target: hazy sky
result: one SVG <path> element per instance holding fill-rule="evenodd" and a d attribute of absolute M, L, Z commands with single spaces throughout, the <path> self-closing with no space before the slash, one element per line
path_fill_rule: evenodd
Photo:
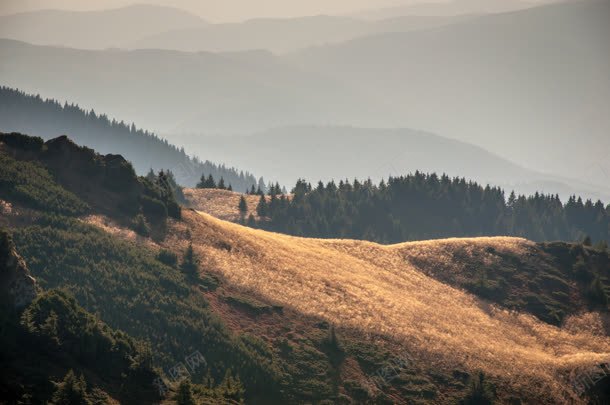
<path fill-rule="evenodd" d="M 151 0 L 147 1 L 129 0 L 0 0 L 0 14 L 4 14 L 41 9 L 53 9 L 92 10 L 119 7 L 136 3 L 145 3 L 172 6 L 193 12 L 212 22 L 238 21 L 256 17 L 286 17 L 322 14 L 345 14 L 362 10 L 396 6 L 412 4 L 418 2 L 436 2 L 449 0 Z M 518 0 L 485 0 L 488 1 L 513 2 Z M 463 1 L 474 1 L 472 0 L 459 0 Z"/>

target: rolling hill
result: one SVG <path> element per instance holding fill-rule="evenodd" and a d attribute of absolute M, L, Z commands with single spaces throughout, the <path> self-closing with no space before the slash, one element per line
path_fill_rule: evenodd
<path fill-rule="evenodd" d="M 203 26 L 207 24 L 197 16 L 175 8 L 140 4 L 121 8 L 96 11 L 43 10 L 0 16 L 0 37 L 15 39 L 42 45 L 52 45 L 93 49 L 102 49 L 122 46 L 126 42 L 134 41 L 146 36 L 174 29 Z"/>
<path fill-rule="evenodd" d="M 564 201 L 573 194 L 604 201 L 610 201 L 610 188 L 588 184 L 585 179 L 579 180 L 529 170 L 498 155 L 475 145 L 421 131 L 404 128 L 398 129 L 362 128 L 330 126 L 298 126 L 276 128 L 246 136 L 180 136 L 175 137 L 190 150 L 206 155 L 209 159 L 217 161 L 239 162 L 241 166 L 249 168 L 269 179 L 292 187 L 300 177 L 312 182 L 359 178 L 378 181 L 389 176 L 398 176 L 417 171 L 442 173 L 504 188 L 509 194 L 511 190 L 528 195 L 537 192 L 559 194 Z"/>
<path fill-rule="evenodd" d="M 344 240 L 321 240 L 297 238 L 250 229 L 216 219 L 208 215 L 185 211 L 185 223 L 178 226 L 166 243 L 171 247 L 184 246 L 186 242 L 180 236 L 185 225 L 192 235 L 191 241 L 206 267 L 223 275 L 232 284 L 261 295 L 277 305 L 289 306 L 302 313 L 327 320 L 340 327 L 358 331 L 368 336 L 383 336 L 399 342 L 409 354 L 434 367 L 449 369 L 459 364 L 470 370 L 480 369 L 509 385 L 512 391 L 526 390 L 537 398 L 545 397 L 550 402 L 563 402 L 569 388 L 559 382 L 561 377 L 582 367 L 588 367 L 609 359 L 610 341 L 605 337 L 596 337 L 584 332 L 576 333 L 546 325 L 525 314 L 516 314 L 488 305 L 476 298 L 425 275 L 425 269 L 413 264 L 416 258 L 437 256 L 438 261 L 434 264 L 445 268 L 447 272 L 458 271 L 462 264 L 444 260 L 437 252 L 446 252 L 449 257 L 457 248 L 466 247 L 466 261 L 479 256 L 488 264 L 496 261 L 496 253 L 518 257 L 535 246 L 526 240 L 511 238 L 488 238 L 419 242 L 387 246 Z M 537 380 L 538 389 L 530 385 Z"/>

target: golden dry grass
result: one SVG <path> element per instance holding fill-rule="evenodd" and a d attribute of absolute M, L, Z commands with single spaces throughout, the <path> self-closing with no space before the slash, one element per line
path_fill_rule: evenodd
<path fill-rule="evenodd" d="M 187 189 L 182 190 L 188 202 L 189 206 L 199 211 L 204 212 L 221 219 L 229 221 L 235 221 L 239 219 L 239 213 L 238 206 L 241 195 L 245 196 L 248 207 L 248 211 L 246 218 L 251 214 L 257 219 L 256 208 L 260 197 L 255 195 L 247 195 L 226 190 L 214 189 Z"/>
<path fill-rule="evenodd" d="M 423 262 L 458 269 L 460 264 L 452 262 L 451 251 L 457 246 L 466 246 L 480 255 L 487 248 L 518 254 L 532 242 L 515 238 L 490 238 L 456 239 L 406 243 L 389 246 L 360 241 L 299 238 L 252 229 L 218 219 L 206 214 L 183 210 L 185 222 L 173 224 L 174 231 L 167 241 L 168 245 L 180 250 L 186 245 L 185 228 L 189 228 L 194 248 L 203 262 L 202 268 L 221 272 L 232 284 L 261 295 L 284 306 L 289 306 L 306 315 L 324 318 L 341 327 L 358 330 L 367 336 L 383 335 L 400 342 L 412 353 L 434 367 L 464 367 L 472 371 L 482 370 L 501 379 L 516 390 L 524 390 L 548 399 L 550 403 L 560 403 L 575 395 L 570 386 L 561 377 L 610 359 L 610 339 L 582 328 L 556 328 L 525 314 L 514 313 L 491 306 L 471 295 L 442 283 L 428 276 L 411 262 Z"/>

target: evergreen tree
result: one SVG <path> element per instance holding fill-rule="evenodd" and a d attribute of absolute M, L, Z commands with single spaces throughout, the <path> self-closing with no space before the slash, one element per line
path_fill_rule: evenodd
<path fill-rule="evenodd" d="M 222 190 L 226 189 L 224 179 L 225 178 L 221 177 L 218 183 L 217 187 L 218 189 L 222 189 Z"/>
<path fill-rule="evenodd" d="M 244 196 L 242 195 L 241 194 L 240 199 L 238 204 L 238 208 L 242 222 L 246 215 L 248 210 L 247 202 Z"/>
<path fill-rule="evenodd" d="M 149 180 L 149 181 L 154 182 L 156 178 L 155 174 L 152 168 L 151 168 L 145 177 Z"/>
<path fill-rule="evenodd" d="M 192 276 L 196 276 L 198 273 L 198 261 L 195 256 L 192 244 L 190 242 L 187 248 L 184 253 L 181 265 L 181 270 L 185 273 Z"/>
<path fill-rule="evenodd" d="M 205 182 L 205 186 L 204 188 L 212 189 L 216 188 L 216 184 L 214 179 L 212 175 L 210 174 Z"/>
<path fill-rule="evenodd" d="M 260 195 L 259 201 L 256 209 L 257 213 L 257 215 L 261 218 L 267 217 L 268 213 L 268 209 L 266 199 L 264 195 Z"/>
<path fill-rule="evenodd" d="M 586 246 L 590 247 L 592 246 L 592 242 L 591 237 L 587 235 L 583 240 L 583 245 Z"/>
<path fill-rule="evenodd" d="M 66 375 L 61 383 L 57 384 L 57 388 L 52 398 L 52 404 L 57 405 L 88 405 L 92 404 L 88 396 L 87 391 L 86 383 L 83 376 L 77 377 L 71 369 Z"/>
<path fill-rule="evenodd" d="M 197 183 L 196 188 L 202 189 L 207 188 L 207 184 L 205 176 L 205 174 L 202 174 L 199 182 Z"/>
<path fill-rule="evenodd" d="M 177 392 L 175 396 L 176 405 L 196 405 L 196 402 L 193 396 L 191 381 L 185 380 L 179 384 Z"/>
<path fill-rule="evenodd" d="M 608 303 L 608 299 L 607 294 L 602 283 L 599 275 L 597 275 L 589 287 L 588 292 L 588 296 L 591 302 L 595 306 L 600 307 L 603 309 L 607 309 Z"/>

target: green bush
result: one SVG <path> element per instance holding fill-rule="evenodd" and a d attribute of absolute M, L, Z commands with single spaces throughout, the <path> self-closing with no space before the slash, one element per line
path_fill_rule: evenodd
<path fill-rule="evenodd" d="M 88 206 L 74 194 L 60 187 L 45 168 L 33 162 L 17 161 L 0 150 L 0 198 L 20 203 L 27 207 L 66 215 L 79 215 L 88 211 Z"/>
<path fill-rule="evenodd" d="M 169 250 L 165 249 L 161 249 L 157 255 L 157 260 L 164 264 L 174 268 L 176 267 L 178 262 L 178 258 L 176 254 Z"/>

